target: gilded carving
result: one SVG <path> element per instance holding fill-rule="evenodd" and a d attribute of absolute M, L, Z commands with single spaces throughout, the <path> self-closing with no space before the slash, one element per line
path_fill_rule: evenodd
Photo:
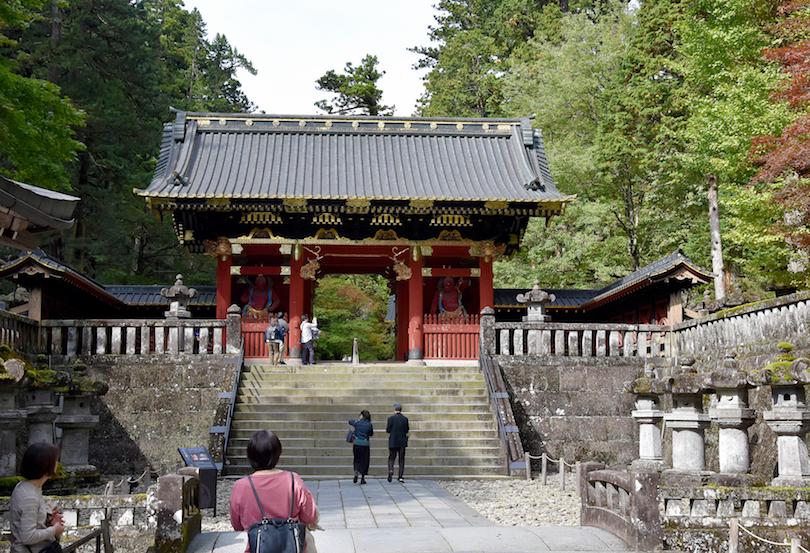
<path fill-rule="evenodd" d="M 305 280 L 316 280 L 318 270 L 320 269 L 320 265 L 318 261 L 314 259 L 311 259 L 305 264 L 301 267 L 300 274 L 301 278 Z"/>
<path fill-rule="evenodd" d="M 425 199 L 414 199 L 409 201 L 409 205 L 411 208 L 415 208 L 428 209 L 434 207 L 434 201 Z"/>
<path fill-rule="evenodd" d="M 232 253 L 235 255 L 241 254 L 243 250 L 243 248 L 242 244 L 232 244 L 231 249 L 232 247 Z"/>
<path fill-rule="evenodd" d="M 387 226 L 391 226 L 396 225 L 398 226 L 402 224 L 398 216 L 386 213 L 384 213 L 375 216 L 372 220 L 371 225 Z"/>
<path fill-rule="evenodd" d="M 258 239 L 270 239 L 275 238 L 274 234 L 270 229 L 265 227 L 266 228 L 253 228 L 248 235 L 247 239 L 251 240 Z"/>
<path fill-rule="evenodd" d="M 471 269 L 470 270 L 470 277 L 479 277 L 481 276 L 481 272 L 480 268 L 473 268 Z"/>
<path fill-rule="evenodd" d="M 281 266 L 280 269 L 280 275 L 283 276 L 290 276 L 291 274 L 291 267 L 289 266 Z"/>
<path fill-rule="evenodd" d="M 227 237 L 219 237 L 216 241 L 212 240 L 205 240 L 203 244 L 205 248 L 205 255 L 211 257 L 218 257 L 222 256 L 223 258 L 232 254 L 232 246 Z"/>
<path fill-rule="evenodd" d="M 292 244 L 281 244 L 279 250 L 282 255 L 291 255 L 292 251 Z"/>
<path fill-rule="evenodd" d="M 283 204 L 287 212 L 305 212 L 307 209 L 307 198 L 288 198 L 283 200 Z"/>
<path fill-rule="evenodd" d="M 222 207 L 231 205 L 231 200 L 228 198 L 210 198 L 206 200 L 206 204 L 213 207 Z"/>
<path fill-rule="evenodd" d="M 396 274 L 396 281 L 409 280 L 412 276 L 412 269 L 404 263 L 400 261 L 395 261 L 393 268 Z"/>
<path fill-rule="evenodd" d="M 313 218 L 313 224 L 327 224 L 338 225 L 343 223 L 339 216 L 337 216 L 331 213 L 322 213 Z"/>
<path fill-rule="evenodd" d="M 463 241 L 463 238 L 458 230 L 444 230 L 439 234 L 438 241 Z"/>
<path fill-rule="evenodd" d="M 423 277 L 431 277 L 432 275 L 432 268 L 428 267 L 423 267 L 421 272 Z"/>
<path fill-rule="evenodd" d="M 506 245 L 501 243 L 496 244 L 494 241 L 489 240 L 487 241 L 483 241 L 477 246 L 471 247 L 469 251 L 470 255 L 476 257 L 489 257 L 499 259 L 502 257 L 506 249 Z"/>
<path fill-rule="evenodd" d="M 315 239 L 322 240 L 339 240 L 340 236 L 338 232 L 334 229 L 320 229 L 316 232 Z"/>
<path fill-rule="evenodd" d="M 499 210 L 509 209 L 509 202 L 493 200 L 485 202 L 484 206 L 486 209 Z"/>
<path fill-rule="evenodd" d="M 395 241 L 399 239 L 395 231 L 390 229 L 386 230 L 381 229 L 376 232 L 372 240 L 385 241 Z"/>
<path fill-rule="evenodd" d="M 241 271 L 242 267 L 234 265 L 230 267 L 230 274 L 233 276 L 237 276 L 242 274 Z"/>
<path fill-rule="evenodd" d="M 433 246 L 424 245 L 420 247 L 422 256 L 427 257 L 429 257 L 433 255 Z"/>
<path fill-rule="evenodd" d="M 367 208 L 371 206 L 371 201 L 367 199 L 361 198 L 351 198 L 346 201 L 346 207 L 353 208 Z"/>

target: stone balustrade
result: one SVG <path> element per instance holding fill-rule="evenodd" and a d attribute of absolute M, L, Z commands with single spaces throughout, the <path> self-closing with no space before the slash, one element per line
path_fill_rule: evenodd
<path fill-rule="evenodd" d="M 524 321 L 512 323 L 495 322 L 493 336 L 484 344 L 491 355 L 524 356 L 589 357 L 669 357 L 672 350 L 672 338 L 669 326 L 662 325 L 561 323 Z"/>

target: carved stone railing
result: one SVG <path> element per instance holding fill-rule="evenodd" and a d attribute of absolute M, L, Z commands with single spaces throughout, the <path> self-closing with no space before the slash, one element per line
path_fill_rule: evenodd
<path fill-rule="evenodd" d="M 0 310 L 0 343 L 8 346 L 17 351 L 30 351 L 36 347 L 37 339 L 39 328 L 37 321 L 8 312 Z"/>
<path fill-rule="evenodd" d="M 663 546 L 662 528 L 660 522 L 657 486 L 659 481 L 659 474 L 655 472 L 631 472 L 604 470 L 602 463 L 589 462 L 581 464 L 579 487 L 581 502 L 581 525 L 593 526 L 609 531 L 626 542 L 631 548 L 646 551 L 660 551 Z"/>
<path fill-rule="evenodd" d="M 241 342 L 238 313 L 229 315 L 227 320 L 168 319 L 50 320 L 42 321 L 38 352 L 56 356 L 125 355 L 145 355 L 178 354 L 209 355 L 239 352 Z"/>
<path fill-rule="evenodd" d="M 496 355 L 523 356 L 523 355 L 573 357 L 670 357 L 672 352 L 672 342 L 671 327 L 662 325 L 574 323 L 532 322 L 495 322 L 494 333 L 486 343 L 487 350 Z"/>
<path fill-rule="evenodd" d="M 741 355 L 745 355 L 745 350 L 762 346 L 770 347 L 781 341 L 788 341 L 798 346 L 796 337 L 806 337 L 810 326 L 810 292 L 805 291 L 778 298 L 744 305 L 720 311 L 706 317 L 673 325 L 673 341 L 679 355 L 690 355 L 702 361 L 715 361 L 722 360 L 727 352 L 732 350 Z"/>

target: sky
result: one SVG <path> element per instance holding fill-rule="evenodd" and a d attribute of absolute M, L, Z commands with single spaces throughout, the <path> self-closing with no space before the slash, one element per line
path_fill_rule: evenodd
<path fill-rule="evenodd" d="M 315 101 L 332 98 L 331 94 L 316 89 L 315 81 L 330 69 L 342 74 L 347 61 L 357 66 L 366 54 L 376 55 L 379 62 L 377 68 L 386 73 L 377 83 L 383 94 L 382 103 L 396 106 L 395 115 L 411 116 L 424 88 L 421 78 L 426 71 L 411 69 L 421 56 L 407 51 L 409 47 L 429 45 L 428 26 L 435 26 L 434 14 L 439 13 L 432 7 L 438 0 L 377 0 L 373 2 L 353 0 L 333 1 L 315 0 L 183 0 L 187 10 L 198 8 L 205 23 L 209 41 L 218 33 L 226 35 L 231 46 L 249 59 L 258 72 L 255 77 L 242 70 L 237 75 L 247 96 L 258 108 L 257 112 L 281 115 L 306 115 L 323 113 L 314 106 Z"/>

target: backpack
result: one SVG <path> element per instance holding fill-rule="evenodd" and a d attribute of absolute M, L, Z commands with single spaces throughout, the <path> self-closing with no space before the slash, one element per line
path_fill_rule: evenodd
<path fill-rule="evenodd" d="M 275 340 L 284 341 L 284 332 L 282 326 L 268 326 L 265 332 L 265 341 Z"/>

